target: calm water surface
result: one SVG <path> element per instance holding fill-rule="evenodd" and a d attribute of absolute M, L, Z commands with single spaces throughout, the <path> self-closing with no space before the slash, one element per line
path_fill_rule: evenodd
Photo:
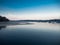
<path fill-rule="evenodd" d="M 35 24 L 23 25 L 16 25 L 4 26 L 0 26 L 0 45 L 60 45 L 60 24 L 56 24 L 55 22 L 55 24 L 49 23 L 33 23 Z"/>

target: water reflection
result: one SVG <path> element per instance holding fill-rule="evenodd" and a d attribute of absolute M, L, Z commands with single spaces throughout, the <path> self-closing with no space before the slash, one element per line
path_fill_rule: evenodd
<path fill-rule="evenodd" d="M 1 25 L 3 26 L 0 26 L 0 30 L 2 29 L 2 31 L 0 31 L 0 40 L 0 45 L 59 45 L 60 43 L 60 24 L 56 24 L 46 23 L 38 23 L 34 22 L 31 26 L 29 22 L 27 26 L 27 23 L 21 23 L 17 25 L 16 26 L 14 22 L 14 25 L 9 25 L 5 24 L 5 26 Z M 32 22 L 31 21 L 31 23 L 32 23 Z M 11 24 L 11 23 L 10 22 L 10 24 Z M 6 28 L 6 26 L 7 26 L 7 27 Z M 4 29 L 3 30 L 3 28 L 4 28 Z"/>
<path fill-rule="evenodd" d="M 0 30 L 4 28 L 6 28 L 6 26 L 0 26 Z"/>

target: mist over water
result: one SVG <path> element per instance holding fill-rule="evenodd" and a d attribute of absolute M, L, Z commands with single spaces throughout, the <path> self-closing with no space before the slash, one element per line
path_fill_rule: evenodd
<path fill-rule="evenodd" d="M 60 27 L 59 29 L 60 24 L 54 23 L 55 24 L 49 23 L 39 23 L 35 22 L 34 24 L 30 24 L 26 25 L 28 24 L 24 25 L 9 25 L 5 26 L 7 25 L 3 26 L 0 26 L 0 45 L 59 45 L 60 43 Z M 31 21 L 31 23 L 32 23 L 32 22 Z"/>

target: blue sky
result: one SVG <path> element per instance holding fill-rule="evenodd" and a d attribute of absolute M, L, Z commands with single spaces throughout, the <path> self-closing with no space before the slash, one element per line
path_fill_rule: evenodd
<path fill-rule="evenodd" d="M 16 19 L 14 20 L 25 19 L 46 19 L 59 18 L 60 16 L 60 12 L 59 14 L 60 10 L 60 6 L 58 5 L 60 5 L 60 1 L 58 0 L 0 0 L 0 15 L 5 16 L 10 19 L 12 20 Z"/>

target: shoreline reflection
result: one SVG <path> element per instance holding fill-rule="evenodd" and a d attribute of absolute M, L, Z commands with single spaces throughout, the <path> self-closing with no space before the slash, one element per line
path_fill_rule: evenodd
<path fill-rule="evenodd" d="M 6 28 L 6 26 L 0 26 L 0 30 L 3 30 L 1 29 Z"/>

